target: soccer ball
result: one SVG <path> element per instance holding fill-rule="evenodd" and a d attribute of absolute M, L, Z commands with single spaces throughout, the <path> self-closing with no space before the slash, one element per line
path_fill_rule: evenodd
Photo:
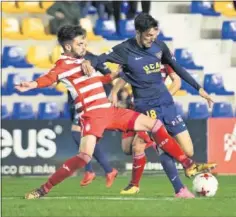
<path fill-rule="evenodd" d="M 216 193 L 218 189 L 218 182 L 216 178 L 210 173 L 201 173 L 203 174 L 199 174 L 194 178 L 193 183 L 193 192 L 198 196 L 209 197 L 213 197 Z"/>

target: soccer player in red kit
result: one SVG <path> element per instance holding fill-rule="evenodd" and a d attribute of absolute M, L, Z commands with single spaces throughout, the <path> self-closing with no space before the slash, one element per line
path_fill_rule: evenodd
<path fill-rule="evenodd" d="M 80 26 L 65 25 L 59 30 L 57 35 L 59 43 L 63 47 L 64 53 L 56 63 L 54 68 L 44 75 L 35 81 L 27 82 L 23 82 L 15 87 L 19 92 L 24 92 L 36 88 L 41 88 L 49 86 L 56 82 L 61 82 L 65 84 L 74 100 L 77 111 L 80 117 L 80 121 L 82 130 L 82 135 L 79 153 L 75 156 L 67 160 L 41 187 L 25 195 L 25 199 L 32 199 L 39 198 L 45 195 L 55 186 L 73 174 L 77 170 L 84 167 L 91 159 L 97 140 L 101 138 L 105 129 L 125 131 L 130 130 L 151 132 L 154 140 L 159 147 L 172 156 L 184 166 L 186 176 L 190 177 L 199 173 L 198 166 L 193 160 L 187 157 L 177 143 L 167 132 L 160 120 L 155 120 L 143 114 L 131 110 L 113 107 L 106 96 L 102 82 L 110 81 L 113 77 L 109 76 L 101 76 L 101 74 L 94 71 L 89 77 L 83 73 L 84 68 L 82 65 L 83 58 L 80 58 L 86 51 L 85 41 L 86 33 Z M 84 64 L 86 68 L 89 65 Z"/>

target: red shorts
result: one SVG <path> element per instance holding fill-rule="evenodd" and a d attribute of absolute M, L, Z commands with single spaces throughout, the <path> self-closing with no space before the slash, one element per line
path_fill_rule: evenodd
<path fill-rule="evenodd" d="M 134 124 L 137 118 L 140 114 L 140 113 L 127 109 L 112 107 L 108 108 L 103 108 L 90 111 L 85 113 L 80 117 L 81 131 L 82 136 L 91 135 L 93 135 L 100 138 L 105 130 L 120 130 L 124 132 L 128 131 L 129 130 L 134 130 Z"/>

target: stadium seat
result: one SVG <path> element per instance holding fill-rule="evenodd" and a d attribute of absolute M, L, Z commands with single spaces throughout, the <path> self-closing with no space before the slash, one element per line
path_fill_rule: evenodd
<path fill-rule="evenodd" d="M 135 33 L 134 20 L 120 20 L 119 23 L 119 32 L 121 36 L 121 37 L 126 38 L 130 38 L 135 36 Z"/>
<path fill-rule="evenodd" d="M 3 120 L 10 119 L 10 115 L 11 116 L 9 112 L 6 104 L 1 104 L 1 119 Z"/>
<path fill-rule="evenodd" d="M 37 90 L 39 94 L 40 93 L 41 93 L 48 96 L 58 96 L 64 94 L 60 91 L 59 91 L 54 87 L 48 87 L 44 88 L 41 88 Z M 36 73 L 35 75 L 34 73 L 32 80 L 36 80 L 38 78 L 42 75 L 44 75 L 40 73 Z"/>
<path fill-rule="evenodd" d="M 55 2 L 56 1 L 51 0 L 53 1 L 49 0 L 51 1 L 42 1 L 40 2 L 42 9 L 43 7 L 43 9 L 45 13 L 47 9 L 52 6 Z"/>
<path fill-rule="evenodd" d="M 60 112 L 56 103 L 52 102 L 48 102 L 46 103 L 40 103 L 39 105 L 38 114 L 38 118 L 41 119 L 46 119 L 51 120 L 56 119 L 60 117 Z"/>
<path fill-rule="evenodd" d="M 117 34 L 115 24 L 113 20 L 107 20 L 109 19 L 104 20 L 102 19 L 98 19 L 96 22 L 94 30 L 95 34 L 100 35 L 107 39 L 108 40 L 122 40 L 126 38 L 126 35 L 125 37 Z M 123 34 L 127 34 L 129 33 L 125 33 Z M 124 22 L 123 25 L 125 25 Z M 124 31 L 123 28 L 122 31 Z"/>
<path fill-rule="evenodd" d="M 194 60 L 192 56 L 192 53 L 186 49 L 176 49 L 174 54 L 178 63 L 182 65 L 183 67 L 187 69 L 198 70 L 203 70 L 203 66 L 197 66 L 194 62 Z"/>
<path fill-rule="evenodd" d="M 45 33 L 45 29 L 41 19 L 37 18 L 24 18 L 22 21 L 22 29 L 23 35 L 28 36 L 26 37 L 32 38 L 38 40 L 50 40 L 55 39 L 55 36 L 53 35 L 48 35 Z"/>
<path fill-rule="evenodd" d="M 223 22 L 222 31 L 222 39 L 231 39 L 235 41 L 236 41 L 236 21 L 225 21 Z"/>
<path fill-rule="evenodd" d="M 62 47 L 58 45 L 54 47 L 52 53 L 51 58 L 51 62 L 54 64 L 60 57 L 63 52 L 62 48 L 60 48 Z"/>
<path fill-rule="evenodd" d="M 64 106 L 64 108 L 62 112 L 62 118 L 66 119 L 70 119 L 71 117 L 69 104 L 67 103 L 65 103 Z"/>
<path fill-rule="evenodd" d="M 215 12 L 213 5 L 213 2 L 205 1 L 192 1 L 191 6 L 191 13 L 196 14 L 201 14 L 207 16 L 220 16 L 220 13 Z"/>
<path fill-rule="evenodd" d="M 87 32 L 87 36 L 88 40 L 95 41 L 100 41 L 104 39 L 100 36 L 98 35 L 94 35 L 97 33 L 94 34 L 93 27 L 93 25 L 90 19 L 86 18 L 82 18 L 81 20 L 80 18 L 80 24 Z"/>
<path fill-rule="evenodd" d="M 11 67 L 20 68 L 32 68 L 33 66 L 26 61 L 23 49 L 21 47 L 15 46 L 5 46 L 3 49 L 2 60 L 4 67 L 13 66 Z"/>
<path fill-rule="evenodd" d="M 17 120 L 26 119 L 35 119 L 35 113 L 34 115 L 32 104 L 28 103 L 20 102 L 16 102 L 18 103 L 14 103 L 13 107 L 12 118 L 13 119 Z"/>
<path fill-rule="evenodd" d="M 44 13 L 45 11 L 44 9 L 40 7 L 40 5 L 39 1 L 18 1 L 18 5 L 19 9 L 23 12 L 36 13 Z"/>
<path fill-rule="evenodd" d="M 206 74 L 204 78 L 204 89 L 209 93 L 213 93 L 219 95 L 234 95 L 234 92 L 230 91 L 226 91 L 224 87 L 224 85 L 222 77 L 220 74 Z"/>
<path fill-rule="evenodd" d="M 188 114 L 188 118 L 191 119 L 205 119 L 209 117 L 209 114 L 207 104 L 203 103 L 195 103 L 191 102 L 193 103 L 189 103 Z"/>
<path fill-rule="evenodd" d="M 223 103 L 217 102 L 219 103 L 214 103 L 212 111 L 212 117 L 234 117 L 234 113 L 232 107 L 230 103 Z"/>
<path fill-rule="evenodd" d="M 29 48 L 26 57 L 27 61 L 32 64 L 36 67 L 50 69 L 53 65 L 50 58 L 50 53 L 47 47 L 42 45 L 34 45 L 30 47 Z"/>
<path fill-rule="evenodd" d="M 161 30 L 157 37 L 158 40 L 165 41 L 172 41 L 173 39 L 174 38 L 165 36 L 163 32 Z"/>
<path fill-rule="evenodd" d="M 21 34 L 20 30 L 20 26 L 19 22 L 16 18 L 10 17 L 12 18 L 2 18 L 2 27 L 3 25 L 2 32 L 2 37 L 5 38 L 13 40 L 23 40 L 27 39 L 27 36 Z"/>
<path fill-rule="evenodd" d="M 214 1 L 214 7 L 215 11 L 221 13 L 223 15 L 230 17 L 236 17 L 236 10 L 234 8 L 233 1 L 226 1 L 228 2 L 224 1 L 226 2 L 222 1 Z"/>
<path fill-rule="evenodd" d="M 18 7 L 17 6 L 15 1 L 6 1 L 1 3 L 2 5 L 2 11 L 6 13 L 19 13 L 20 11 Z"/>

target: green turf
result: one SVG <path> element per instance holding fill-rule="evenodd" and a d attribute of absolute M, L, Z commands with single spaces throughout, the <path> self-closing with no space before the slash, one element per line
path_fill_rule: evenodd
<path fill-rule="evenodd" d="M 2 179 L 2 216 L 92 216 L 236 216 L 236 177 L 218 177 L 220 187 L 215 198 L 200 198 L 188 200 L 178 199 L 173 199 L 172 189 L 165 176 L 144 176 L 141 185 L 141 192 L 133 196 L 121 196 L 119 192 L 121 188 L 126 186 L 129 177 L 119 177 L 110 189 L 105 188 L 105 179 L 102 177 L 97 178 L 92 184 L 82 189 L 79 185 L 80 177 L 71 178 L 52 190 L 46 199 L 34 200 L 28 201 L 23 199 L 23 194 L 38 186 L 47 179 L 43 178 L 15 178 L 7 177 Z M 191 181 L 187 179 L 183 178 L 184 182 L 191 188 Z"/>

